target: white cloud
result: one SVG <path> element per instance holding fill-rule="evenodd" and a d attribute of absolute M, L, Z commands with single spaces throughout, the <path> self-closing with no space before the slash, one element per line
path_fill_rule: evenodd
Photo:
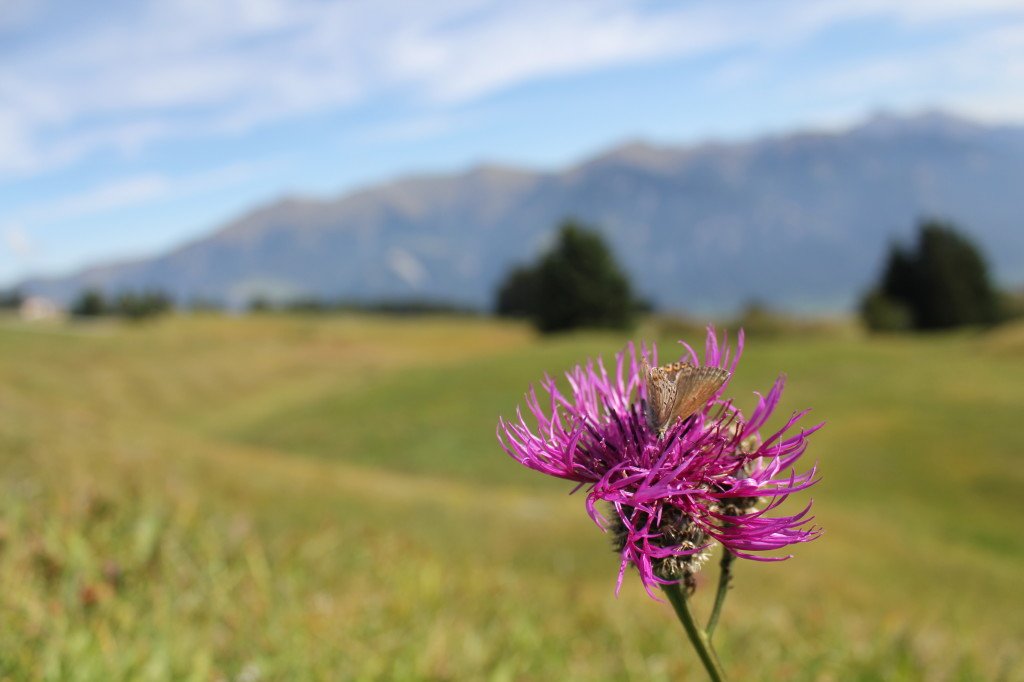
<path fill-rule="evenodd" d="M 727 44 L 731 36 L 695 13 L 678 12 L 658 18 L 643 15 L 625 6 L 592 2 L 553 4 L 508 4 L 494 12 L 490 20 L 453 29 L 431 30 L 405 34 L 393 46 L 393 67 L 401 76 L 418 80 L 430 96 L 449 101 L 468 99 L 530 79 L 583 71 L 614 64 L 623 64 L 661 56 L 706 50 Z"/>
<path fill-rule="evenodd" d="M 91 8 L 73 20 L 55 21 L 38 7 L 0 14 L 0 30 L 17 31 L 32 39 L 0 43 L 0 176 L 35 174 L 68 165 L 97 150 L 130 155 L 159 140 L 243 132 L 266 123 L 353 106 L 380 95 L 417 100 L 428 110 L 440 110 L 437 121 L 452 107 L 528 81 L 642 61 L 701 54 L 733 48 L 755 51 L 785 49 L 837 23 L 875 18 L 912 26 L 986 16 L 1010 16 L 1008 30 L 1021 27 L 1020 0 L 845 0 L 825 3 L 787 2 L 761 3 L 688 2 L 653 10 L 647 5 L 600 0 L 500 2 L 496 0 L 438 0 L 428 3 L 291 0 L 154 0 L 96 12 Z M 1003 52 L 1019 65 L 1024 59 L 1020 42 L 1011 42 Z"/>

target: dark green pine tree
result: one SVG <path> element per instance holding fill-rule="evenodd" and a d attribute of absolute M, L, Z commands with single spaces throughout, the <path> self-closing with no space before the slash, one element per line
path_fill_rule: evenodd
<path fill-rule="evenodd" d="M 882 279 L 881 290 L 888 299 L 905 303 L 914 300 L 918 295 L 915 256 L 898 244 L 894 244 L 891 248 L 888 261 Z"/>
<path fill-rule="evenodd" d="M 567 221 L 561 226 L 553 249 L 542 258 L 537 268 L 537 282 L 538 292 L 535 322 L 541 331 L 552 332 L 584 327 L 609 328 L 628 328 L 632 324 L 637 305 L 628 280 L 600 235 L 572 221 Z"/>
<path fill-rule="evenodd" d="M 978 249 L 950 225 L 937 222 L 930 222 L 922 225 L 919 237 L 916 271 L 914 317 L 916 326 L 923 329 L 949 328 L 964 325 L 979 325 L 992 324 L 998 321 L 999 303 L 998 295 L 990 281 L 987 267 Z"/>
<path fill-rule="evenodd" d="M 500 285 L 496 294 L 495 311 L 499 316 L 528 318 L 543 332 L 554 332 L 583 327 L 598 328 L 628 328 L 632 323 L 634 315 L 645 306 L 635 298 L 628 280 L 616 262 L 612 253 L 599 234 L 572 221 L 567 221 L 560 226 L 554 246 L 535 264 L 513 268 Z"/>
<path fill-rule="evenodd" d="M 97 289 L 89 289 L 82 291 L 70 307 L 71 314 L 77 317 L 95 317 L 107 314 L 108 310 L 107 302 L 102 292 Z"/>
<path fill-rule="evenodd" d="M 870 329 L 891 330 L 912 326 L 918 329 L 938 329 L 969 325 L 986 325 L 998 322 L 1000 317 L 999 297 L 990 280 L 986 264 L 979 250 L 950 224 L 938 221 L 927 221 L 920 225 L 916 251 L 895 246 L 891 249 L 880 285 L 866 296 L 860 309 Z"/>

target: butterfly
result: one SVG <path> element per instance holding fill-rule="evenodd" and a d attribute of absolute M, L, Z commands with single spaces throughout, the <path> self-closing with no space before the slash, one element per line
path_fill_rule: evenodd
<path fill-rule="evenodd" d="M 684 362 L 677 362 L 666 366 L 651 368 L 646 359 L 641 357 L 641 375 L 645 383 L 647 396 L 646 413 L 649 424 L 656 429 L 660 439 L 677 420 L 684 420 L 698 411 L 724 384 L 731 376 L 730 372 L 721 368 L 708 366 L 700 367 Z"/>

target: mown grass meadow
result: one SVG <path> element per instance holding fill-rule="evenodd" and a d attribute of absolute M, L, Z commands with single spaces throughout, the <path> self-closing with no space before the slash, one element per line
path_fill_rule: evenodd
<path fill-rule="evenodd" d="M 703 674 L 668 606 L 649 599 L 633 579 L 614 597 L 616 558 L 567 485 L 524 470 L 499 449 L 494 435 L 497 416 L 511 415 L 529 383 L 599 353 L 608 357 L 630 338 L 658 339 L 664 355 L 673 340 L 649 325 L 630 336 L 590 333 L 540 339 L 523 327 L 473 319 L 269 316 L 177 316 L 146 324 L 0 324 L 0 679 L 81 680 L 620 680 L 701 680 Z M 789 377 L 782 413 L 808 406 L 829 425 L 815 437 L 806 461 L 818 461 L 824 480 L 811 491 L 825 535 L 782 564 L 742 562 L 715 640 L 734 679 L 839 680 L 1024 680 L 1024 494 L 1024 329 L 1009 327 L 988 333 L 866 338 L 852 331 L 752 338 L 731 393 L 746 405 L 782 371 Z M 711 589 L 702 590 L 696 604 L 706 609 Z"/>

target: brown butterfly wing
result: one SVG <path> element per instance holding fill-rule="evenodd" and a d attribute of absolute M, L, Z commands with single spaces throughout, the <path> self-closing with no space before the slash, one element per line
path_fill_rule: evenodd
<path fill-rule="evenodd" d="M 648 421 L 655 427 L 661 429 L 671 419 L 672 409 L 675 402 L 677 387 L 674 376 L 670 375 L 666 368 L 651 368 L 646 358 L 641 357 L 641 374 L 645 382 L 647 397 L 647 413 Z"/>
<path fill-rule="evenodd" d="M 674 395 L 674 400 L 669 419 L 685 419 L 699 411 L 714 394 L 721 388 L 731 375 L 729 371 L 716 367 L 698 367 L 688 366 L 690 370 L 679 372 L 676 376 L 676 389 Z"/>

